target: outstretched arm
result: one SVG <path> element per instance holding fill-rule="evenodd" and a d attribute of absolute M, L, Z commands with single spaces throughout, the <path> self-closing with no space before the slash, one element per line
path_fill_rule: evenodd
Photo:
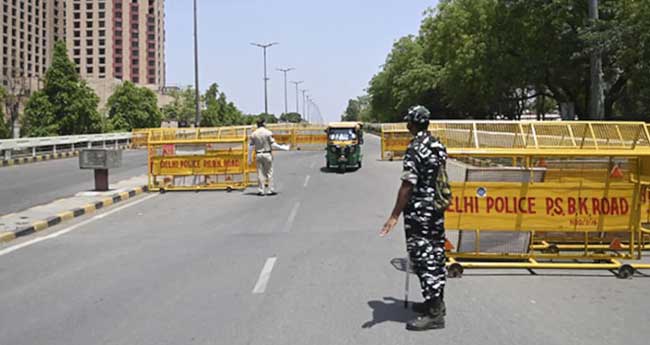
<path fill-rule="evenodd" d="M 399 217 L 405 208 L 411 196 L 413 189 L 413 184 L 407 181 L 403 181 L 398 192 L 397 199 L 392 212 L 389 218 L 384 225 L 381 230 L 380 235 L 382 237 L 386 236 L 396 225 L 398 221 Z"/>

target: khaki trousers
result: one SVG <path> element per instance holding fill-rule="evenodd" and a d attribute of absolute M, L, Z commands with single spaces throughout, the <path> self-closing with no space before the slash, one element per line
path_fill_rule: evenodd
<path fill-rule="evenodd" d="M 262 193 L 266 192 L 266 188 L 268 188 L 270 192 L 274 192 L 273 183 L 273 171 L 272 164 L 273 158 L 270 153 L 261 153 L 256 155 L 256 163 L 258 175 L 258 179 L 259 185 L 258 190 Z"/>

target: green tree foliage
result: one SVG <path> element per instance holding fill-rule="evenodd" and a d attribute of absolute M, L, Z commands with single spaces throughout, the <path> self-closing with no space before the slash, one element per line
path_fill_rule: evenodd
<path fill-rule="evenodd" d="M 208 127 L 238 125 L 244 124 L 245 120 L 241 111 L 233 103 L 228 101 L 225 93 L 220 91 L 217 84 L 213 82 L 208 89 L 204 97 L 205 104 L 205 108 L 202 113 L 201 126 Z"/>
<path fill-rule="evenodd" d="M 298 123 L 302 122 L 303 121 L 302 117 L 299 113 L 293 112 L 289 112 L 291 113 L 284 113 L 280 116 L 279 120 L 283 122 Z"/>
<path fill-rule="evenodd" d="M 358 100 L 354 99 L 350 99 L 348 102 L 348 105 L 341 118 L 342 121 L 356 121 L 359 119 L 360 111 L 360 106 Z"/>
<path fill-rule="evenodd" d="M 341 118 L 342 121 L 366 121 L 370 122 L 372 120 L 370 114 L 370 100 L 369 96 L 365 95 L 348 101 L 348 105 Z"/>
<path fill-rule="evenodd" d="M 53 135 L 65 135 L 95 133 L 101 132 L 102 126 L 102 120 L 97 108 L 100 99 L 80 78 L 76 71 L 74 63 L 68 59 L 65 45 L 62 41 L 55 44 L 52 60 L 52 64 L 46 73 L 44 80 L 44 88 L 32 94 L 26 106 L 23 125 L 25 133 L 30 136 Z"/>
<path fill-rule="evenodd" d="M 30 97 L 26 105 L 25 112 L 22 121 L 22 129 L 23 135 L 34 137 L 49 136 L 55 136 L 59 134 L 59 127 L 54 114 L 53 107 L 44 91 L 37 91 Z"/>
<path fill-rule="evenodd" d="M 581 0 L 445 0 L 425 15 L 418 35 L 404 37 L 395 43 L 381 71 L 372 78 L 368 92 L 371 97 L 371 119 L 381 121 L 397 121 L 410 105 L 419 103 L 430 107 L 434 116 L 449 118 L 490 118 L 500 115 L 516 119 L 532 100 L 542 96 L 545 104 L 550 100 L 556 104 L 568 102 L 574 104 L 577 114 L 582 118 L 587 118 L 590 93 L 590 54 L 596 50 L 602 53 L 605 88 L 605 115 L 610 119 L 626 114 L 639 114 L 647 112 L 650 87 L 650 9 L 644 0 L 600 0 L 601 20 L 595 23 L 588 19 L 588 2 Z"/>
<path fill-rule="evenodd" d="M 154 92 L 144 87 L 138 87 L 129 81 L 125 81 L 122 85 L 118 86 L 107 102 L 109 121 L 113 130 L 120 130 L 129 131 L 135 128 L 146 128 L 159 127 L 162 119 L 162 115 L 157 105 L 157 97 Z"/>
<path fill-rule="evenodd" d="M 162 107 L 163 119 L 168 121 L 172 120 L 179 121 L 183 120 L 189 122 L 193 122 L 195 118 L 195 93 L 194 88 L 188 86 L 186 88 L 172 92 L 173 101 L 170 103 Z"/>

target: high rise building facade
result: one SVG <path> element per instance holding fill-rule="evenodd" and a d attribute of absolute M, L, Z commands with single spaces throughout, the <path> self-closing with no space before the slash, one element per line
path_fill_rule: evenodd
<path fill-rule="evenodd" d="M 6 88 L 16 78 L 34 81 L 43 76 L 51 61 L 52 48 L 56 39 L 62 39 L 65 35 L 63 23 L 65 19 L 63 0 L 1 0 L 0 9 L 1 26 L 0 53 L 0 84 Z"/>
<path fill-rule="evenodd" d="M 1 35 L 0 42 L 0 83 L 6 86 L 11 76 L 18 75 L 25 78 L 36 80 L 42 78 L 51 61 L 54 42 L 58 40 L 65 40 L 69 56 L 76 64 L 81 77 L 87 80 L 103 98 L 100 84 L 113 84 L 126 80 L 158 90 L 165 86 L 165 29 L 164 0 L 0 0 Z"/>
<path fill-rule="evenodd" d="M 161 89 L 165 84 L 165 63 L 164 48 L 165 42 L 164 19 L 164 0 L 66 0 L 66 42 L 69 54 L 78 67 L 80 75 L 91 82 L 105 80 L 127 80 L 156 89 Z"/>

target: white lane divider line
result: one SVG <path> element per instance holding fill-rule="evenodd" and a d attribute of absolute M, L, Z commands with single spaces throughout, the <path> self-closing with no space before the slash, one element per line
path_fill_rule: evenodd
<path fill-rule="evenodd" d="M 258 280 L 252 292 L 254 294 L 260 294 L 264 293 L 268 284 L 273 267 L 277 259 L 276 257 L 269 257 L 266 261 L 259 276 Z"/>
<path fill-rule="evenodd" d="M 313 169 L 315 165 L 315 162 L 312 162 L 310 165 L 310 169 Z"/>
<path fill-rule="evenodd" d="M 305 179 L 304 186 L 302 187 L 306 188 L 308 185 L 310 179 L 310 175 L 307 175 Z"/>
<path fill-rule="evenodd" d="M 2 256 L 37 243 L 58 237 L 74 230 L 85 225 L 100 219 L 129 207 L 133 206 L 157 196 L 161 194 L 152 194 L 141 199 L 122 206 L 101 214 L 95 216 L 91 218 L 49 235 L 33 239 L 23 243 L 1 250 L 0 251 L 0 256 Z"/>
<path fill-rule="evenodd" d="M 285 228 L 285 232 L 289 232 L 297 215 L 299 207 L 300 207 L 300 202 L 297 202 L 292 209 L 287 220 L 286 226 Z"/>

